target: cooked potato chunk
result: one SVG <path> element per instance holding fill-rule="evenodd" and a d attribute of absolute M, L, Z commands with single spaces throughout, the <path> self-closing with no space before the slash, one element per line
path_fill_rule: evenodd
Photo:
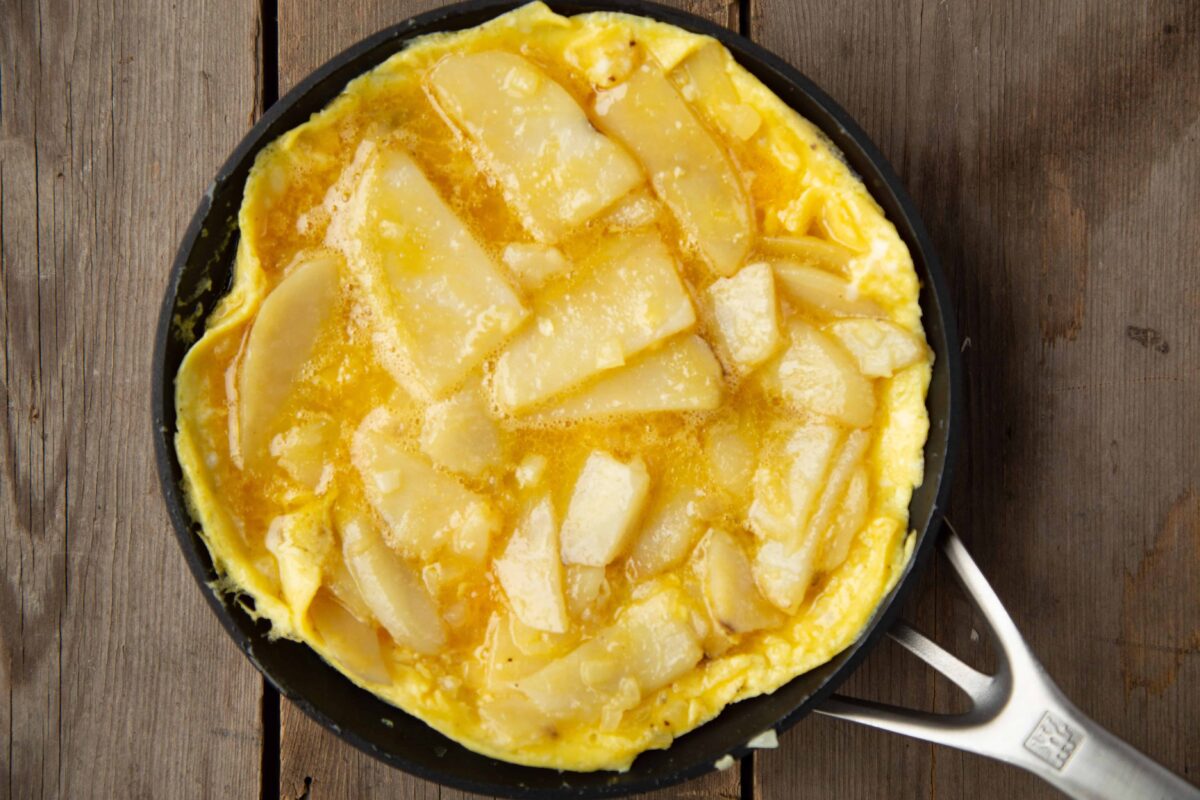
<path fill-rule="evenodd" d="M 795 613 L 804 600 L 815 573 L 821 540 L 821 536 L 806 530 L 798 542 L 766 541 L 761 544 L 753 564 L 754 579 L 766 598 L 775 606 L 790 615 Z"/>
<path fill-rule="evenodd" d="M 274 432 L 276 418 L 311 356 L 320 334 L 339 300 L 339 260 L 335 255 L 322 254 L 300 264 L 268 295 L 261 305 L 247 341 L 242 361 L 239 387 L 241 456 L 246 466 L 254 465 L 261 459 Z"/>
<path fill-rule="evenodd" d="M 639 189 L 625 196 L 606 212 L 601 221 L 604 228 L 609 231 L 620 231 L 631 230 L 650 225 L 657 219 L 660 212 L 660 204 L 649 189 Z"/>
<path fill-rule="evenodd" d="M 492 51 L 446 56 L 429 72 L 428 81 L 442 109 L 459 125 L 476 148 L 476 154 L 483 166 L 503 187 L 507 201 L 516 209 L 528 231 L 542 241 L 553 242 L 609 205 L 644 180 L 638 165 L 619 147 L 593 128 L 583 111 L 565 89 L 526 59 L 511 53 Z"/>
<path fill-rule="evenodd" d="M 587 719 L 595 716 L 605 704 L 615 701 L 625 708 L 634 706 L 641 696 L 668 684 L 695 666 L 702 654 L 691 620 L 691 610 L 681 592 L 673 589 L 664 589 L 630 607 L 609 627 L 571 652 L 517 683 L 518 688 L 546 715 L 553 719 Z"/>
<path fill-rule="evenodd" d="M 749 488 L 756 468 L 757 453 L 753 444 L 740 430 L 734 420 L 725 420 L 717 423 L 704 432 L 704 447 L 708 462 L 708 471 L 711 478 L 719 486 L 734 497 L 742 498 Z"/>
<path fill-rule="evenodd" d="M 601 608 L 608 597 L 610 589 L 607 580 L 605 568 L 576 564 L 566 566 L 565 579 L 567 603 L 571 616 L 577 619 L 589 619 Z"/>
<path fill-rule="evenodd" d="M 580 282 L 557 291 L 550 289 L 538 303 L 537 318 L 519 334 L 500 356 L 495 368 L 492 387 L 497 404 L 506 411 L 515 412 L 560 394 L 599 372 L 623 365 L 626 359 L 673 334 L 692 327 L 696 314 L 667 249 L 656 234 L 642 234 L 609 242 L 588 262 Z"/>
<path fill-rule="evenodd" d="M 853 427 L 870 426 L 875 411 L 874 390 L 871 382 L 860 373 L 852 357 L 834 339 L 797 318 L 790 323 L 788 348 L 764 372 L 764 386 L 800 409 L 831 417 Z"/>
<path fill-rule="evenodd" d="M 499 432 L 476 381 L 445 400 L 431 404 L 425 409 L 420 438 L 420 449 L 436 464 L 446 469 L 468 476 L 477 476 L 501 463 L 503 452 Z"/>
<path fill-rule="evenodd" d="M 387 546 L 368 519 L 356 518 L 346 522 L 341 529 L 343 558 L 363 598 L 373 615 L 398 644 L 420 653 L 435 653 L 444 646 L 446 639 L 444 627 L 432 600 L 416 572 Z"/>
<path fill-rule="evenodd" d="M 534 290 L 540 287 L 551 278 L 567 272 L 570 268 L 570 264 L 562 252 L 556 247 L 544 244 L 528 243 L 511 243 L 505 247 L 502 259 L 526 290 Z"/>
<path fill-rule="evenodd" d="M 856 288 L 843 278 L 819 268 L 786 261 L 775 261 L 773 268 L 782 290 L 787 296 L 807 306 L 834 316 L 880 317 L 884 315 L 883 310 L 869 299 L 859 296 Z"/>
<path fill-rule="evenodd" d="M 716 408 L 720 402 L 722 377 L 720 365 L 703 339 L 691 334 L 672 339 L 655 350 L 640 355 L 627 365 L 601 374 L 594 382 L 538 411 L 529 418 L 533 420 L 580 420 L 616 414 L 640 414 L 669 411 L 696 411 Z"/>
<path fill-rule="evenodd" d="M 632 31 L 627 25 L 611 24 L 576 37 L 564 50 L 564 57 L 569 64 L 583 73 L 594 87 L 608 87 L 625 79 L 638 63 L 641 56 L 640 49 L 635 46 Z"/>
<path fill-rule="evenodd" d="M 567 616 L 563 590 L 563 570 L 559 552 L 559 532 L 550 498 L 544 498 L 527 514 L 514 531 L 502 556 L 494 561 L 496 574 L 518 618 L 525 624 L 533 628 L 554 633 L 566 632 Z"/>
<path fill-rule="evenodd" d="M 503 276 L 501 270 L 439 194 L 410 156 L 397 145 L 386 146 L 365 142 L 343 180 L 351 199 L 333 216 L 328 235 L 329 242 L 343 249 L 370 299 L 377 331 L 376 344 L 385 365 L 409 391 L 425 399 L 436 398 L 462 380 L 521 323 L 528 313 Z"/>
<path fill-rule="evenodd" d="M 322 591 L 313 600 L 309 613 L 312 624 L 324 645 L 350 674 L 363 682 L 383 684 L 390 682 L 390 675 L 384 661 L 376 629 L 369 623 L 357 618 L 340 605 L 337 600 Z"/>
<path fill-rule="evenodd" d="M 647 62 L 632 72 L 629 78 L 615 87 L 598 92 L 593 106 L 599 126 L 623 142 L 640 160 L 649 173 L 654 190 L 674 214 L 685 234 L 719 275 L 732 275 L 741 265 L 752 243 L 753 219 L 744 188 L 726 154 L 702 126 L 656 64 Z"/>
<path fill-rule="evenodd" d="M 834 272 L 844 272 L 854 257 L 854 252 L 839 244 L 813 236 L 801 235 L 799 236 L 765 236 L 760 239 L 761 246 L 790 260 L 806 266 L 817 267 Z"/>
<path fill-rule="evenodd" d="M 352 460 L 361 477 L 367 499 L 388 525 L 385 535 L 390 545 L 408 556 L 429 560 L 445 548 L 476 561 L 483 561 L 491 539 L 499 525 L 497 514 L 484 499 L 462 486 L 457 480 L 434 469 L 421 457 L 407 451 L 395 432 L 394 423 L 385 412 L 377 411 L 368 416 L 356 432 L 352 447 Z"/>
<path fill-rule="evenodd" d="M 718 332 L 724 347 L 738 369 L 746 373 L 762 363 L 775 352 L 781 341 L 778 322 L 773 273 L 769 264 L 757 263 L 745 267 L 732 277 L 716 280 L 709 289 Z"/>
<path fill-rule="evenodd" d="M 761 115 L 750 105 L 742 102 L 726 69 L 727 57 L 723 48 L 714 42 L 698 48 L 670 73 L 684 99 L 690 103 L 697 104 L 728 134 L 744 141 L 754 135 L 761 125 Z"/>
<path fill-rule="evenodd" d="M 873 377 L 891 377 L 895 372 L 923 359 L 927 352 L 925 344 L 914 334 L 889 321 L 873 319 L 849 319 L 831 323 L 826 329 L 855 359 L 860 371 L 865 375 Z"/>
<path fill-rule="evenodd" d="M 334 547 L 332 535 L 329 529 L 326 503 L 318 502 L 292 513 L 278 516 L 270 523 L 265 539 L 266 548 L 276 558 L 284 598 L 291 610 L 294 623 L 299 625 L 321 584 L 325 564 Z"/>
<path fill-rule="evenodd" d="M 865 468 L 860 466 L 851 477 L 839 509 L 826 535 L 826 541 L 822 563 L 822 570 L 834 570 L 845 561 L 854 539 L 865 524 L 870 499 L 869 494 L 869 479 Z"/>
<path fill-rule="evenodd" d="M 834 424 L 810 420 L 790 432 L 784 441 L 773 443 L 765 449 L 753 479 L 753 498 L 747 515 L 750 528 L 760 537 L 794 543 L 805 531 L 842 435 Z"/>
<path fill-rule="evenodd" d="M 593 451 L 587 460 L 575 484 L 561 532 L 563 563 L 604 567 L 624 551 L 646 498 L 649 486 L 649 475 L 640 458 L 627 464 L 602 451 Z"/>
<path fill-rule="evenodd" d="M 333 472 L 330 463 L 337 446 L 337 425 L 328 417 L 323 415 L 314 417 L 290 428 L 272 439 L 269 450 L 291 478 L 307 490 L 320 493 Z"/>
<path fill-rule="evenodd" d="M 821 538 L 834 520 L 850 479 L 861 463 L 870 443 L 870 434 L 861 430 L 856 430 L 849 434 L 833 462 L 826 477 L 822 491 L 809 524 L 813 535 Z"/>
<path fill-rule="evenodd" d="M 710 529 L 703 544 L 703 558 L 701 568 L 705 594 L 711 616 L 730 633 L 743 633 L 778 625 L 783 621 L 782 616 L 764 600 L 755 583 L 749 560 L 741 548 L 729 533 L 718 529 Z"/>
<path fill-rule="evenodd" d="M 683 562 L 691 552 L 704 528 L 706 500 L 699 489 L 675 490 L 652 506 L 634 544 L 625 568 L 634 581 L 643 581 Z"/>

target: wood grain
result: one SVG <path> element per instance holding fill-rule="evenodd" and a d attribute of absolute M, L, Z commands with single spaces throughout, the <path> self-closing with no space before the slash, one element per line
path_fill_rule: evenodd
<path fill-rule="evenodd" d="M 260 682 L 209 611 L 180 558 L 157 487 L 150 433 L 151 340 L 176 243 L 216 166 L 252 121 L 256 106 L 254 8 L 134 1 L 109 4 L 17 0 L 0 4 L 0 320 L 3 332 L 3 400 L 0 506 L 0 683 L 0 729 L 7 733 L 0 754 L 0 798 L 193 797 L 251 798 L 259 795 Z"/>
<path fill-rule="evenodd" d="M 1200 242 L 1200 8 L 1192 2 L 935 3 L 918 0 L 889 4 L 756 0 L 751 27 L 756 38 L 810 75 L 862 123 L 906 181 L 950 273 L 964 341 L 970 420 L 950 515 L 1033 647 L 1065 691 L 1100 723 L 1194 782 L 1200 776 L 1200 560 L 1200 467 L 1194 453 L 1200 430 L 1195 400 L 1200 384 L 1200 275 L 1194 265 Z M 906 742 L 840 723 L 813 719 L 783 739 L 784 748 L 761 761 L 756 783 L 761 797 L 875 798 L 887 794 L 976 798 L 1057 797 L 1051 789 L 1015 770 L 950 750 Z M 847 688 L 920 708 L 946 710 L 947 692 L 929 690 L 928 677 L 912 659 L 881 648 Z M 974 636 L 981 627 L 943 575 L 913 605 L 920 623 L 953 650 L 987 662 Z"/>
<path fill-rule="evenodd" d="M 285 700 L 281 708 L 280 767 L 281 797 L 328 798 L 388 797 L 409 798 L 439 797 L 448 799 L 474 796 L 441 788 L 382 765 L 338 740 Z M 315 0 L 281 4 L 279 20 L 280 57 L 279 62 L 280 94 L 287 91 L 313 69 L 359 39 L 411 16 L 446 4 L 435 0 L 416 0 L 359 2 L 350 11 Z M 704 777 L 679 788 L 645 796 L 649 798 L 738 798 L 740 794 L 739 770 L 733 769 Z M 736 29 L 738 22 L 738 3 L 724 0 L 676 0 L 667 3 L 690 10 Z"/>

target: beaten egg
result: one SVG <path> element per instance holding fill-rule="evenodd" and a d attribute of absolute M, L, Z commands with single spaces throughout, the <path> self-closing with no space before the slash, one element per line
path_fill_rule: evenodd
<path fill-rule="evenodd" d="M 853 642 L 909 558 L 906 506 L 921 476 L 931 355 L 924 340 L 913 261 L 892 225 L 827 140 L 709 39 L 660 22 L 615 12 L 562 17 L 536 2 L 469 30 L 423 37 L 351 83 L 328 107 L 262 150 L 245 185 L 233 282 L 176 377 L 177 445 L 189 502 L 225 591 L 242 593 L 277 635 L 306 643 L 349 679 L 475 751 L 512 762 L 568 770 L 627 769 L 635 757 L 709 721 L 731 702 L 774 690 Z"/>

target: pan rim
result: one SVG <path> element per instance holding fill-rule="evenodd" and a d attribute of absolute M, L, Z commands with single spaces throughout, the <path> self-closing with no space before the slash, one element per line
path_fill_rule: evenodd
<path fill-rule="evenodd" d="M 292 692 L 255 653 L 256 642 L 234 618 L 236 599 L 223 600 L 213 581 L 213 571 L 207 548 L 198 537 L 176 474 L 179 467 L 174 445 L 174 371 L 167 372 L 167 357 L 181 279 L 218 196 L 260 149 L 291 127 L 274 130 L 290 110 L 342 70 L 354 67 L 346 82 L 371 69 L 421 34 L 458 29 L 455 23 L 470 17 L 470 26 L 525 4 L 523 0 L 466 0 L 403 20 L 351 45 L 313 71 L 264 113 L 221 166 L 193 215 L 174 258 L 154 337 L 152 418 L 158 478 L 176 538 L 196 582 L 228 634 L 268 682 L 318 724 L 369 755 L 420 778 L 467 791 L 511 797 L 612 797 L 664 788 L 712 771 L 716 764 L 699 760 L 638 776 L 638 760 L 627 773 L 560 773 L 569 776 L 633 776 L 633 780 L 597 781 L 573 787 L 551 788 L 464 779 L 431 769 L 394 751 L 384 751 L 356 731 L 344 729 L 311 701 Z M 839 686 L 857 667 L 893 623 L 933 551 L 950 491 L 962 416 L 961 365 L 954 311 L 944 273 L 919 213 L 890 164 L 853 118 L 798 69 L 749 39 L 696 15 L 643 0 L 547 0 L 546 4 L 559 13 L 573 14 L 599 10 L 638 14 L 717 39 L 761 81 L 765 72 L 791 87 L 824 113 L 824 121 L 798 110 L 829 137 L 850 161 L 869 165 L 873 183 L 867 189 L 882 206 L 879 191 L 898 209 L 911 238 L 904 237 L 916 260 L 921 259 L 929 284 L 922 287 L 922 313 L 928 326 L 930 311 L 938 321 L 944 346 L 936 355 L 945 365 L 946 412 L 936 420 L 932 412 L 926 455 L 932 443 L 940 445 L 942 466 L 931 473 L 927 463 L 924 482 L 935 481 L 933 507 L 917 537 L 915 549 L 892 589 L 881 599 L 857 639 L 819 670 L 841 660 L 815 690 L 774 718 L 771 727 L 781 732 L 796 724 Z M 749 700 L 729 706 L 700 729 L 714 725 Z M 750 751 L 744 744 L 725 751 L 739 759 Z M 776 697 L 798 679 L 776 690 Z M 899 230 L 901 221 L 887 216 Z M 926 307 L 926 289 L 933 308 Z M 555 771 L 529 767 L 545 774 Z"/>

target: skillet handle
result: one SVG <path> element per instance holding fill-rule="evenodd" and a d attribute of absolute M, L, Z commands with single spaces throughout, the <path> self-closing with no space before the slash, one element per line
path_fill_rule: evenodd
<path fill-rule="evenodd" d="M 999 650 L 1000 667 L 994 676 L 981 674 L 903 622 L 889 633 L 897 642 L 958 685 L 972 699 L 972 710 L 960 715 L 941 715 L 837 696 L 831 697 L 817 712 L 994 758 L 1027 769 L 1076 800 L 1200 800 L 1200 791 L 1093 722 L 1064 696 L 1033 655 L 994 591 L 952 529 L 942 539 L 942 549 L 965 590 L 983 616 Z"/>

